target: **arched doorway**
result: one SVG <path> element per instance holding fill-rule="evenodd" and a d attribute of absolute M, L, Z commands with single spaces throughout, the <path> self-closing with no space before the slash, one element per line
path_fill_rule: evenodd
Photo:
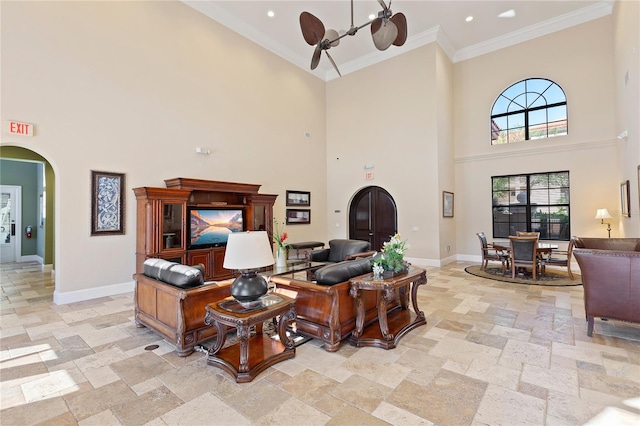
<path fill-rule="evenodd" d="M 30 176 L 31 181 L 36 181 L 36 187 L 34 187 L 31 196 L 28 192 L 22 193 L 23 204 L 28 201 L 25 205 L 30 209 L 31 215 L 28 222 L 23 223 L 24 226 L 32 225 L 35 237 L 39 239 L 37 253 L 22 254 L 22 259 L 30 259 L 35 256 L 41 258 L 46 272 L 55 268 L 55 254 L 54 250 L 55 220 L 54 214 L 55 208 L 55 175 L 52 165 L 43 157 L 36 152 L 22 147 L 3 144 L 0 148 L 0 159 L 24 163 L 41 163 L 43 167 L 37 178 Z M 10 183 L 14 185 L 24 185 L 19 181 L 24 176 L 19 172 L 11 176 L 3 174 L 3 183 Z M 15 235 L 24 238 L 24 229 L 18 229 Z M 23 215 L 28 213 L 23 207 Z M 25 197 L 33 198 L 27 201 Z"/>
<path fill-rule="evenodd" d="M 355 194 L 350 204 L 349 211 L 349 238 L 354 239 L 369 241 L 373 250 L 380 250 L 384 242 L 397 232 L 397 213 L 396 204 L 392 196 L 383 188 L 376 186 L 370 186 L 362 189 Z"/>

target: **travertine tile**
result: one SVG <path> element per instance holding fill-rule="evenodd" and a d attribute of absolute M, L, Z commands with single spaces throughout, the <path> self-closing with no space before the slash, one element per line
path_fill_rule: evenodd
<path fill-rule="evenodd" d="M 52 304 L 53 285 L 51 276 L 30 265 L 0 265 L 2 277 L 0 301 L 0 418 L 3 425 L 55 424 L 172 426 L 179 424 L 209 425 L 272 424 L 358 424 L 431 425 L 538 424 L 555 425 L 600 424 L 640 425 L 640 325 L 597 320 L 594 337 L 587 337 L 582 288 L 523 286 L 491 281 L 469 275 L 463 270 L 469 263 L 459 262 L 440 268 L 428 268 L 428 284 L 419 288 L 418 301 L 429 322 L 406 335 L 395 349 L 357 348 L 345 342 L 333 353 L 326 352 L 317 339 L 298 347 L 295 358 L 273 365 L 249 383 L 238 384 L 227 373 L 208 365 L 202 352 L 179 358 L 174 347 L 149 329 L 134 326 L 132 293 L 64 305 Z M 143 349 L 152 343 L 160 347 L 151 351 Z"/>

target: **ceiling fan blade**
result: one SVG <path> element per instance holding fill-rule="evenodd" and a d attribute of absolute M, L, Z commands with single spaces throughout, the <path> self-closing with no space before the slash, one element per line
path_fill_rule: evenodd
<path fill-rule="evenodd" d="M 391 21 L 396 25 L 398 32 L 397 36 L 392 45 L 398 46 L 402 46 L 406 42 L 407 36 L 407 23 L 405 15 L 401 13 L 397 13 L 391 17 Z"/>
<path fill-rule="evenodd" d="M 335 62 L 332 57 L 329 53 L 328 51 L 325 51 L 328 57 L 334 68 L 340 77 L 341 77 L 341 74 Z"/>
<path fill-rule="evenodd" d="M 330 29 L 326 31 L 324 35 L 323 40 L 325 40 L 334 41 L 329 45 L 332 47 L 338 46 L 340 42 L 339 38 L 339 34 L 336 30 L 332 29 Z"/>
<path fill-rule="evenodd" d="M 312 70 L 316 69 L 319 63 L 322 50 L 322 44 L 320 40 L 316 46 L 316 47 L 313 54 L 311 64 L 311 70 Z"/>
<path fill-rule="evenodd" d="M 323 23 L 315 16 L 308 12 L 301 12 L 299 19 L 301 28 L 303 36 L 306 42 L 310 45 L 315 45 L 321 40 L 325 33 L 325 29 Z"/>
<path fill-rule="evenodd" d="M 389 20 L 378 18 L 372 24 L 371 29 L 373 41 L 376 48 L 381 51 L 385 50 L 392 45 L 394 41 L 398 36 L 398 28 L 395 23 Z M 374 25 L 379 19 L 381 22 L 378 29 L 374 31 Z"/>

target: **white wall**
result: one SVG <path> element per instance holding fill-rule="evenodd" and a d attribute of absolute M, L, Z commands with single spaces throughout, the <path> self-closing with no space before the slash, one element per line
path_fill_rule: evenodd
<path fill-rule="evenodd" d="M 164 186 L 164 178 L 187 177 L 262 184 L 261 193 L 279 194 L 274 215 L 284 222 L 286 188 L 312 192 L 312 225 L 287 226 L 292 241 L 326 240 L 325 188 L 326 184 L 325 133 L 325 83 L 225 28 L 180 2 L 2 2 L 2 118 L 35 123 L 35 135 L 32 139 L 2 134 L 2 144 L 22 146 L 46 157 L 56 172 L 56 300 L 63 301 L 100 296 L 99 287 L 116 286 L 106 292 L 132 288 L 135 245 L 135 199 L 131 188 L 142 186 Z M 126 235 L 90 237 L 90 170 L 126 173 L 127 190 L 126 209 Z M 196 154 L 195 147 L 211 148 L 211 156 Z M 305 131 L 312 134 L 310 140 L 304 137 Z"/>

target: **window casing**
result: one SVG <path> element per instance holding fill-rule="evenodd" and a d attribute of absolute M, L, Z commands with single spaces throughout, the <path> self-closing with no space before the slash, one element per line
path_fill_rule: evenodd
<path fill-rule="evenodd" d="M 501 176 L 492 176 L 492 200 L 493 238 L 507 238 L 511 235 L 516 235 L 517 231 L 540 232 L 540 240 L 552 240 L 569 241 L 571 235 L 570 224 L 570 198 L 569 171 L 564 171 L 556 172 Z"/>
<path fill-rule="evenodd" d="M 568 134 L 567 105 L 565 93 L 560 86 L 548 79 L 534 78 L 521 81 L 512 85 L 500 94 L 492 106 L 490 130 L 492 145 L 519 142 Z"/>

